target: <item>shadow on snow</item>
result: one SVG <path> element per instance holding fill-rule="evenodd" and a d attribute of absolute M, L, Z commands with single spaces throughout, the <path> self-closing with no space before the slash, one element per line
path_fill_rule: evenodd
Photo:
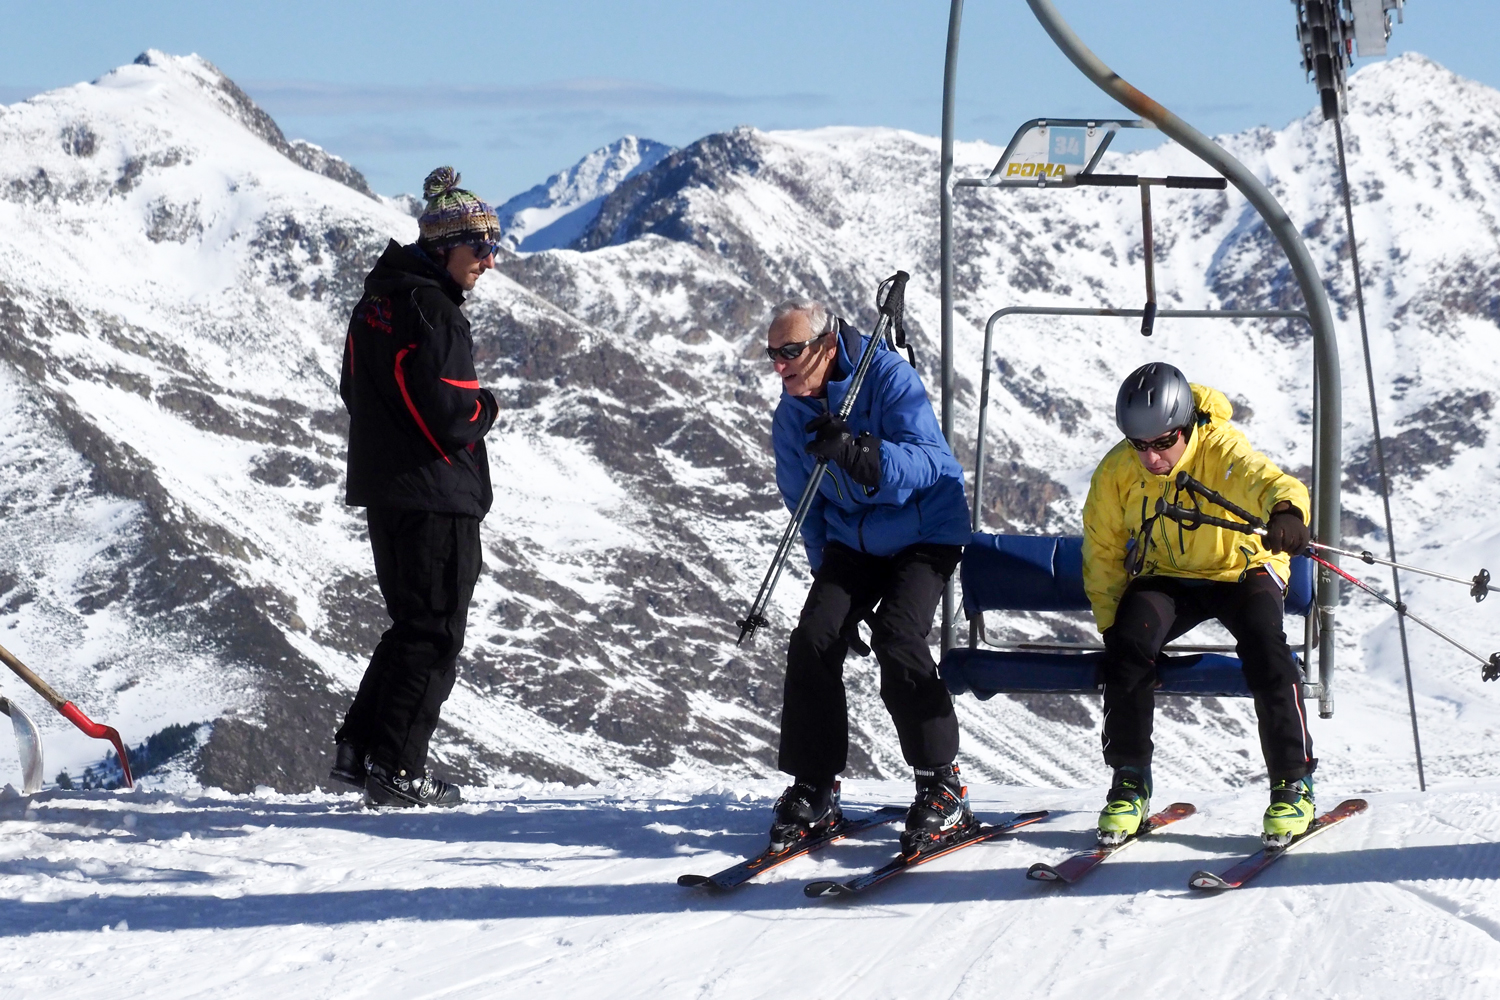
<path fill-rule="evenodd" d="M 104 897 L 47 902 L 10 902 L 0 907 L 0 934 L 11 936 L 48 931 L 91 930 L 125 920 L 131 930 L 165 931 L 299 925 L 335 925 L 389 920 L 489 920 L 668 914 L 691 912 L 766 912 L 821 907 L 850 917 L 892 915 L 892 905 L 970 902 L 1039 901 L 1053 894 L 1100 896 L 1178 889 L 1181 900 L 1206 895 L 1186 888 L 1187 877 L 1205 861 L 1120 861 L 1105 866 L 1079 885 L 1064 887 L 1028 882 L 1020 869 L 941 870 L 941 862 L 909 874 L 850 903 L 806 900 L 800 891 L 805 877 L 746 886 L 730 894 L 716 895 L 663 883 L 397 889 L 256 895 L 227 899 L 204 895 Z M 1286 857 L 1242 893 L 1274 887 L 1342 885 L 1410 880 L 1500 878 L 1500 842 L 1297 854 Z M 857 853 L 865 860 L 890 846 L 869 844 Z M 1220 868 L 1224 858 L 1206 863 Z"/>

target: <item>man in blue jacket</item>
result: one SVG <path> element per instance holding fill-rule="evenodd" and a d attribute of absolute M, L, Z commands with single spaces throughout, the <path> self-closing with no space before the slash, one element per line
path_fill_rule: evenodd
<path fill-rule="evenodd" d="M 971 533 L 961 471 L 943 436 L 917 371 L 899 354 L 861 334 L 813 300 L 793 300 L 776 307 L 766 347 L 784 389 L 772 424 L 778 486 L 789 509 L 794 509 L 820 457 L 830 464 L 801 531 L 814 581 L 789 644 L 778 767 L 796 779 L 777 802 L 771 832 L 771 849 L 781 850 L 808 836 L 818 835 L 841 822 L 837 776 L 846 765 L 849 724 L 841 669 L 861 620 L 871 621 L 871 645 L 881 668 L 881 696 L 894 721 L 906 761 L 915 769 L 917 791 L 902 837 L 903 850 L 914 851 L 955 835 L 974 822 L 954 761 L 960 736 L 951 700 L 927 644 L 936 605 Z M 847 422 L 836 418 L 863 350 L 878 351 Z"/>

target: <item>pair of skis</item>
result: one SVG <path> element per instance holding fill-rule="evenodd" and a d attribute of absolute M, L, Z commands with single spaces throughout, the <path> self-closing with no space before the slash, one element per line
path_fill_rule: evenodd
<path fill-rule="evenodd" d="M 804 894 L 812 898 L 854 895 L 922 864 L 1046 819 L 1047 810 L 1017 814 L 1002 824 L 978 826 L 952 840 L 911 855 L 901 854 L 887 864 L 844 881 L 820 880 L 804 885 Z M 723 890 L 732 889 L 769 870 L 835 842 L 902 818 L 906 810 L 887 806 L 866 816 L 850 820 L 826 835 L 807 839 L 779 853 L 766 851 L 712 875 L 684 875 L 678 878 L 678 885 Z M 1189 887 L 1202 890 L 1237 889 L 1304 842 L 1348 818 L 1364 812 L 1369 804 L 1363 799 L 1349 799 L 1315 819 L 1308 829 L 1284 847 L 1263 849 L 1247 857 L 1220 874 L 1200 869 L 1189 878 Z M 1054 866 L 1039 862 L 1028 869 L 1027 878 L 1038 881 L 1075 883 L 1115 854 L 1164 827 L 1195 814 L 1195 807 L 1188 803 L 1174 803 L 1145 820 L 1142 831 L 1117 845 L 1099 846 L 1073 856 Z"/>
<path fill-rule="evenodd" d="M 1046 818 L 1046 810 L 1018 814 L 1001 824 L 976 826 L 956 837 L 914 854 L 901 854 L 887 864 L 845 881 L 819 880 L 804 886 L 805 895 L 813 897 L 853 895 L 886 881 L 905 871 L 970 846 L 999 837 Z M 829 834 L 805 839 L 778 853 L 764 852 L 712 875 L 684 875 L 678 878 L 678 885 L 723 890 L 732 889 L 773 868 L 847 837 L 876 828 L 905 816 L 906 808 L 885 807 L 870 815 L 847 821 Z"/>
<path fill-rule="evenodd" d="M 1189 887 L 1202 890 L 1217 890 L 1239 888 L 1300 844 L 1344 820 L 1362 812 L 1368 807 L 1364 799 L 1349 799 L 1315 819 L 1306 831 L 1282 847 L 1267 847 L 1243 859 L 1221 874 L 1199 869 L 1189 878 Z M 1039 863 L 1032 865 L 1027 874 L 1028 878 L 1040 881 L 1075 882 L 1119 851 L 1162 828 L 1196 813 L 1195 807 L 1188 803 L 1175 803 L 1146 819 L 1141 831 L 1119 844 L 1099 847 L 1075 855 L 1055 866 Z"/>

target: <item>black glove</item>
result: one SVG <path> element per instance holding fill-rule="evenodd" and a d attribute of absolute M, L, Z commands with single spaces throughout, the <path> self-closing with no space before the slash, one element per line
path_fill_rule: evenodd
<path fill-rule="evenodd" d="M 1310 533 L 1299 511 L 1293 507 L 1273 513 L 1268 521 L 1266 534 L 1262 540 L 1264 547 L 1271 552 L 1283 552 L 1293 555 L 1299 554 L 1305 550 L 1310 540 Z"/>
<path fill-rule="evenodd" d="M 870 489 L 878 489 L 880 482 L 880 440 L 866 432 L 854 437 L 847 423 L 831 412 L 820 415 L 805 425 L 805 430 L 817 436 L 805 446 L 806 453 L 838 465 L 845 470 L 853 481 Z"/>

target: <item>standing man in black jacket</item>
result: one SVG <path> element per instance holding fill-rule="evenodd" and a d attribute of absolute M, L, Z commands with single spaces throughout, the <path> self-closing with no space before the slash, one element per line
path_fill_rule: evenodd
<path fill-rule="evenodd" d="M 468 609 L 481 564 L 480 522 L 493 501 L 484 438 L 498 414 L 496 400 L 477 380 L 469 322 L 460 308 L 480 276 L 493 265 L 500 228 L 494 209 L 463 188 L 451 167 L 434 170 L 423 184 L 428 207 L 419 220 L 420 240 L 404 248 L 392 240 L 365 281 L 365 293 L 353 311 L 345 346 L 340 392 L 350 417 L 346 503 L 365 507 L 377 578 L 392 624 L 378 644 L 336 740 L 336 758 L 330 777 L 365 788 L 367 805 L 457 805 L 462 799 L 458 788 L 427 773 L 428 744 L 456 677 L 456 660 L 463 644 Z"/>

